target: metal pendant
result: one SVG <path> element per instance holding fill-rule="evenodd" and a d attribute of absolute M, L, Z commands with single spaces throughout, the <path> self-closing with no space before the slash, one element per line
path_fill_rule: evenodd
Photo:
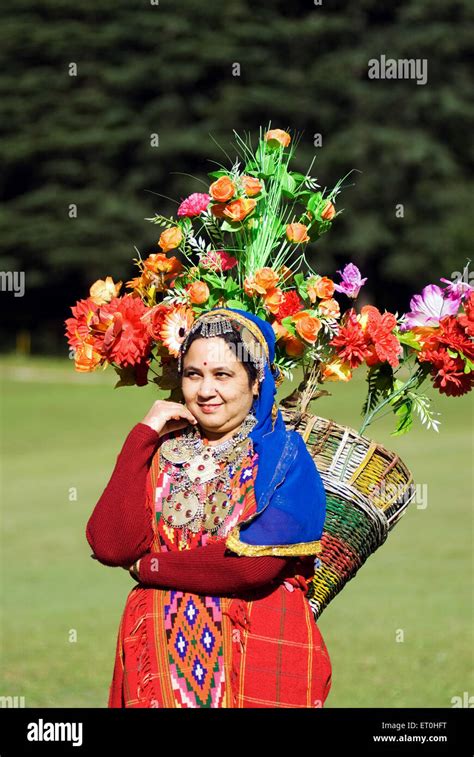
<path fill-rule="evenodd" d="M 168 439 L 161 445 L 160 454 L 164 459 L 175 464 L 181 464 L 188 461 L 192 458 L 192 452 L 190 448 L 181 444 L 175 439 Z"/>
<path fill-rule="evenodd" d="M 178 527 L 182 526 L 190 522 L 196 515 L 200 507 L 200 503 L 196 495 L 188 491 L 179 491 L 166 496 L 163 502 L 162 516 L 167 524 L 171 526 Z"/>
<path fill-rule="evenodd" d="M 209 499 L 209 502 L 206 504 L 205 513 L 204 527 L 207 531 L 211 531 L 219 527 L 227 516 L 230 510 L 231 504 L 231 500 L 229 495 L 222 491 L 214 493 Z"/>
<path fill-rule="evenodd" d="M 230 463 L 234 463 L 242 457 L 242 455 L 245 445 L 244 443 L 240 443 L 235 447 L 227 457 L 227 462 Z"/>
<path fill-rule="evenodd" d="M 196 456 L 191 460 L 187 461 L 184 465 L 184 469 L 190 479 L 194 483 L 206 483 L 221 473 L 221 470 L 219 465 L 214 459 L 211 453 L 205 452 Z"/>

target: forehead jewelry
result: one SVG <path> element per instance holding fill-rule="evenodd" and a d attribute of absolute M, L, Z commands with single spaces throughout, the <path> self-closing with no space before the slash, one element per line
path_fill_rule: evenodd
<path fill-rule="evenodd" d="M 259 383 L 263 381 L 265 377 L 265 363 L 268 358 L 268 346 L 263 337 L 258 335 L 259 329 L 253 323 L 248 326 L 243 322 L 236 318 L 231 319 L 226 315 L 223 312 L 212 312 L 201 317 L 196 320 L 187 334 L 181 345 L 178 357 L 178 370 L 181 374 L 183 356 L 190 338 L 192 334 L 199 332 L 204 338 L 219 336 L 233 331 L 233 322 L 249 355 L 257 370 Z"/>

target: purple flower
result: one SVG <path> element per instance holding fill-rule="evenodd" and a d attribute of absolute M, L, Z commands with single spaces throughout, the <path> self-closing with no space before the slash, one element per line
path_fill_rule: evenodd
<path fill-rule="evenodd" d="M 344 267 L 343 271 L 337 270 L 341 275 L 342 280 L 340 285 L 335 284 L 335 290 L 343 293 L 352 298 L 356 298 L 358 295 L 361 287 L 367 280 L 367 278 L 362 278 L 359 269 L 353 263 L 347 263 Z"/>
<path fill-rule="evenodd" d="M 448 285 L 444 290 L 447 295 L 456 299 L 459 298 L 462 300 L 465 299 L 473 288 L 470 284 L 462 281 L 458 281 L 454 282 L 445 278 L 441 278 L 440 281 L 447 283 Z"/>
<path fill-rule="evenodd" d="M 449 294 L 447 289 L 443 290 L 437 285 L 428 285 L 422 290 L 421 294 L 417 294 L 412 297 L 410 301 L 410 311 L 403 316 L 404 321 L 400 326 L 400 331 L 405 331 L 418 326 L 424 326 L 428 327 L 437 326 L 442 318 L 447 315 L 456 315 L 458 311 L 461 300 L 461 295 Z"/>

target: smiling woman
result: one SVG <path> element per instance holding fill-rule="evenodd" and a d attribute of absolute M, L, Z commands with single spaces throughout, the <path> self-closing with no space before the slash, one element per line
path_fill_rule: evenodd
<path fill-rule="evenodd" d="M 181 386 L 185 404 L 198 420 L 200 428 L 210 443 L 217 441 L 222 442 L 231 437 L 233 432 L 243 421 L 250 411 L 253 402 L 258 395 L 259 382 L 256 368 L 250 359 L 249 354 L 240 340 L 238 333 L 231 331 L 217 337 L 203 338 L 198 332 L 194 332 L 188 341 L 183 360 L 182 382 Z M 236 357 L 236 345 L 242 355 L 242 361 Z"/>
<path fill-rule="evenodd" d="M 275 335 L 271 326 L 252 314 L 229 308 L 217 308 L 198 317 L 183 343 L 178 363 L 184 404 L 157 400 L 142 422 L 130 431 L 111 479 L 87 524 L 87 538 L 97 558 L 105 564 L 127 567 L 138 583 L 128 595 L 118 634 L 114 673 L 109 696 L 109 707 L 247 708 L 252 707 L 322 707 L 331 687 L 331 666 L 328 653 L 305 594 L 311 579 L 325 519 L 325 493 L 315 465 L 298 433 L 287 431 L 274 399 L 279 373 L 273 364 Z"/>

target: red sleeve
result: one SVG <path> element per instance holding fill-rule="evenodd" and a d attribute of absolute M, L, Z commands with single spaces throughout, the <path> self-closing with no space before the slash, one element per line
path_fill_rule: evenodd
<path fill-rule="evenodd" d="M 236 594 L 257 588 L 270 583 L 276 579 L 281 579 L 286 575 L 293 575 L 297 564 L 294 557 L 268 556 L 259 557 L 237 556 L 226 550 L 225 540 L 187 550 L 167 552 L 150 552 L 140 559 L 139 572 L 140 584 L 161 588 L 168 588 L 211 596 L 222 594 Z"/>
<path fill-rule="evenodd" d="M 97 559 L 106 565 L 128 567 L 150 548 L 153 538 L 153 533 L 151 516 L 146 506 L 146 482 L 151 460 L 161 438 L 155 430 L 143 423 L 138 423 L 130 431 L 117 458 L 116 464 L 109 482 L 97 503 L 86 527 L 86 537 Z"/>

